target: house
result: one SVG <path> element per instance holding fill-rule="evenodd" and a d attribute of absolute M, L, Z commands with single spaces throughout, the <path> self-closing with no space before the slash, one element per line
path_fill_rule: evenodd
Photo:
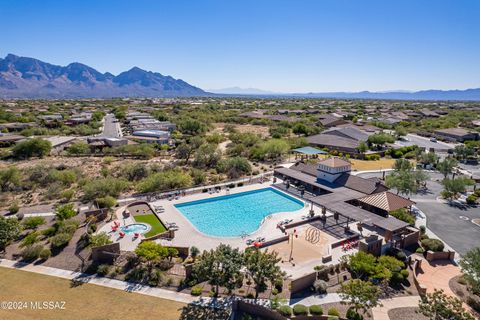
<path fill-rule="evenodd" d="M 17 143 L 18 142 L 23 140 L 26 139 L 24 136 L 13 134 L 4 133 L 0 133 L 0 147 L 7 147 Z"/>
<path fill-rule="evenodd" d="M 435 136 L 439 139 L 441 139 L 454 142 L 463 142 L 469 140 L 478 140 L 479 137 L 477 132 L 471 132 L 461 128 L 449 128 L 445 129 L 439 129 L 434 131 Z"/>
<path fill-rule="evenodd" d="M 331 128 L 322 132 L 322 134 L 336 135 L 337 136 L 346 138 L 358 141 L 367 141 L 370 134 L 372 133 L 368 133 L 353 126 L 347 126 L 343 127 L 337 127 Z"/>
<path fill-rule="evenodd" d="M 133 131 L 132 136 L 126 137 L 129 139 L 149 143 L 165 144 L 169 144 L 171 140 L 170 137 L 170 132 L 166 131 L 158 130 L 140 130 L 138 131 Z"/>
<path fill-rule="evenodd" d="M 344 124 L 348 123 L 347 121 L 340 117 L 335 116 L 327 114 L 325 115 L 321 115 L 319 118 L 318 124 L 328 128 L 333 127 Z"/>
<path fill-rule="evenodd" d="M 344 152 L 352 154 L 354 153 L 358 153 L 358 149 L 360 142 L 356 140 L 349 138 L 343 137 L 336 135 L 326 134 L 323 133 L 307 137 L 307 141 L 310 145 L 322 148 L 327 148 L 331 150 L 336 150 L 340 152 Z"/>
<path fill-rule="evenodd" d="M 52 145 L 51 154 L 58 154 L 62 151 L 64 150 L 70 145 L 77 141 L 78 137 L 66 136 L 50 136 L 52 137 L 47 137 L 42 139 L 49 141 Z"/>

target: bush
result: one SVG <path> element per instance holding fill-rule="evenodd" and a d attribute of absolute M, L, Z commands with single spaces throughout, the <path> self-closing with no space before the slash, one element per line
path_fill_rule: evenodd
<path fill-rule="evenodd" d="M 33 217 L 29 217 L 25 219 L 24 219 L 22 223 L 25 229 L 37 229 L 38 227 L 39 226 L 46 223 L 46 221 L 43 217 L 39 216 L 35 216 Z"/>
<path fill-rule="evenodd" d="M 62 220 L 66 220 L 71 218 L 75 216 L 77 213 L 74 208 L 73 204 L 67 204 L 57 207 L 55 211 L 57 219 Z"/>
<path fill-rule="evenodd" d="M 293 307 L 293 311 L 294 315 L 308 315 L 308 309 L 305 305 L 299 304 L 298 304 Z"/>
<path fill-rule="evenodd" d="M 66 246 L 72 238 L 72 235 L 68 233 L 60 233 L 50 238 L 50 242 L 53 247 L 60 248 Z"/>
<path fill-rule="evenodd" d="M 22 258 L 24 261 L 28 261 L 28 262 L 36 260 L 40 255 L 41 251 L 43 250 L 43 246 L 39 244 L 37 245 L 31 245 L 26 247 L 21 253 Z"/>
<path fill-rule="evenodd" d="M 405 262 L 407 259 L 406 254 L 401 250 L 397 248 L 392 247 L 387 249 L 386 254 L 387 255 L 394 257 L 399 260 Z"/>
<path fill-rule="evenodd" d="M 470 195 L 466 198 L 467 205 L 468 204 L 475 204 L 478 198 L 476 195 L 472 194 Z"/>
<path fill-rule="evenodd" d="M 57 232 L 55 233 L 67 233 L 73 235 L 77 229 L 79 224 L 80 223 L 74 220 L 63 220 L 65 221 L 61 221 L 56 224 L 57 228 Z"/>
<path fill-rule="evenodd" d="M 428 251 L 441 252 L 444 250 L 444 244 L 441 240 L 437 239 L 425 239 L 421 241 L 421 243 L 423 248 Z"/>
<path fill-rule="evenodd" d="M 52 147 L 51 143 L 49 141 L 38 138 L 34 138 L 21 142 L 17 143 L 12 150 L 12 154 L 14 158 L 21 159 L 27 159 L 33 157 L 42 157 L 49 154 Z"/>
<path fill-rule="evenodd" d="M 38 236 L 40 235 L 36 232 L 31 232 L 26 236 L 24 237 L 20 246 L 23 247 L 30 246 L 36 243 L 40 240 Z"/>
<path fill-rule="evenodd" d="M 309 311 L 311 315 L 321 315 L 323 314 L 323 310 L 321 306 L 319 305 L 313 305 L 309 307 Z"/>
<path fill-rule="evenodd" d="M 50 237 L 54 235 L 55 235 L 55 234 L 57 230 L 56 228 L 52 226 L 52 227 L 47 228 L 41 231 L 41 233 L 43 236 Z"/>
<path fill-rule="evenodd" d="M 97 270 L 97 274 L 101 276 L 104 276 L 108 274 L 110 270 L 110 265 L 106 264 L 102 264 L 98 266 Z"/>
<path fill-rule="evenodd" d="M 420 229 L 420 234 L 422 235 L 426 233 L 426 226 L 422 225 L 419 229 Z"/>
<path fill-rule="evenodd" d="M 95 235 L 90 235 L 89 238 L 88 242 L 90 247 L 95 247 L 111 244 L 112 242 L 109 236 L 106 232 L 101 232 Z"/>
<path fill-rule="evenodd" d="M 18 213 L 19 209 L 18 203 L 16 202 L 14 202 L 10 205 L 9 209 L 8 209 L 10 214 L 14 214 Z"/>
<path fill-rule="evenodd" d="M 339 317 L 340 315 L 339 311 L 336 308 L 332 307 L 333 308 L 329 308 L 328 311 L 328 315 L 330 316 L 334 316 Z"/>
<path fill-rule="evenodd" d="M 288 306 L 284 305 L 281 305 L 277 310 L 280 314 L 284 316 L 289 317 L 292 315 L 292 308 Z"/>
<path fill-rule="evenodd" d="M 363 316 L 356 312 L 353 308 L 350 308 L 347 310 L 346 317 L 349 320 L 363 320 Z"/>
<path fill-rule="evenodd" d="M 200 296 L 202 292 L 202 288 L 198 286 L 193 286 L 195 287 L 192 287 L 191 291 L 191 295 L 194 296 Z"/>
<path fill-rule="evenodd" d="M 421 254 L 423 254 L 425 251 L 422 247 L 418 247 L 415 252 Z"/>
<path fill-rule="evenodd" d="M 314 288 L 316 293 L 322 294 L 326 293 L 327 288 L 328 286 L 326 282 L 322 280 L 316 280 L 313 285 Z"/>
<path fill-rule="evenodd" d="M 49 248 L 45 248 L 41 250 L 39 256 L 42 260 L 48 260 L 50 258 L 51 254 L 51 250 Z"/>
<path fill-rule="evenodd" d="M 407 279 L 409 275 L 409 271 L 406 269 L 402 269 L 400 272 L 400 274 L 404 277 L 402 278 Z"/>

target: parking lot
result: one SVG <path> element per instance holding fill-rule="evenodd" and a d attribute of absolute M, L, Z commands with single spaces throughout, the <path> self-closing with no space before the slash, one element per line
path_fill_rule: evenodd
<path fill-rule="evenodd" d="M 407 146 L 416 145 L 420 147 L 424 147 L 428 151 L 430 148 L 434 148 L 436 152 L 437 151 L 442 150 L 447 150 L 452 148 L 456 145 L 447 143 L 440 141 L 434 142 L 432 141 L 428 138 L 412 134 L 408 134 L 405 138 L 408 140 L 398 140 L 397 139 L 396 144 L 400 146 Z"/>

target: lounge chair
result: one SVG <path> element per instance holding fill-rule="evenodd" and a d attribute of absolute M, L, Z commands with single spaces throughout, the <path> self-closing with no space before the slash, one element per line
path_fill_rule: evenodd
<path fill-rule="evenodd" d="M 140 235 L 140 233 L 134 233 L 134 239 L 138 238 Z"/>
<path fill-rule="evenodd" d="M 125 237 L 126 234 L 124 232 L 120 232 L 119 235 L 120 239 L 121 238 Z"/>
<path fill-rule="evenodd" d="M 249 240 L 246 240 L 246 244 L 249 245 L 250 245 L 255 241 L 251 239 L 247 239 Z"/>

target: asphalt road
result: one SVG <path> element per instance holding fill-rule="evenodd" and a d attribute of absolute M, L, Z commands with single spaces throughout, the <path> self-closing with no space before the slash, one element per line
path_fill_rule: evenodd
<path fill-rule="evenodd" d="M 420 147 L 425 147 L 428 151 L 430 148 L 434 148 L 437 152 L 437 150 L 444 150 L 449 149 L 454 147 L 454 145 L 445 143 L 440 141 L 436 142 L 432 142 L 429 138 L 427 138 L 412 134 L 409 134 L 405 137 L 409 140 L 407 141 L 396 140 L 396 145 L 405 146 L 417 145 Z"/>
<path fill-rule="evenodd" d="M 120 127 L 119 123 L 115 122 L 114 122 L 116 118 L 113 114 L 107 114 L 104 119 L 104 127 L 103 132 L 101 135 L 105 137 L 120 137 Z"/>
<path fill-rule="evenodd" d="M 416 206 L 427 216 L 427 227 L 447 244 L 460 254 L 464 254 L 469 250 L 480 245 L 480 227 L 471 222 L 472 219 L 480 219 L 480 206 L 473 207 L 465 205 L 442 203 L 436 199 L 439 195 L 443 188 L 440 182 L 443 178 L 442 174 L 434 173 L 430 173 L 432 179 L 426 183 L 428 188 L 426 193 L 412 195 L 411 199 L 416 202 Z M 358 174 L 363 177 L 373 177 L 371 176 L 381 177 L 381 173 L 364 173 L 366 174 Z"/>

